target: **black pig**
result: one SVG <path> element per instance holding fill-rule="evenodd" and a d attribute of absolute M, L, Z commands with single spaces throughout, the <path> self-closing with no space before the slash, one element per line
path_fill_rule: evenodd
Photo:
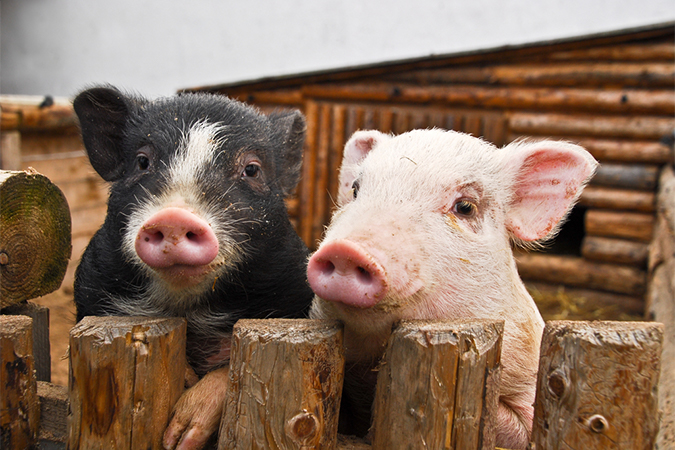
<path fill-rule="evenodd" d="M 184 316 L 188 321 L 187 359 L 201 380 L 180 398 L 163 442 L 169 447 L 200 448 L 217 428 L 227 381 L 231 327 L 240 318 L 305 317 L 313 295 L 304 277 L 308 251 L 288 220 L 284 199 L 296 186 L 300 173 L 305 127 L 303 115 L 297 111 L 263 115 L 253 108 L 219 95 L 187 94 L 152 101 L 124 94 L 113 87 L 96 87 L 81 92 L 72 103 L 81 125 L 82 137 L 91 164 L 103 179 L 111 183 L 106 220 L 86 249 L 76 273 L 75 294 L 78 321 L 88 315 Z"/>

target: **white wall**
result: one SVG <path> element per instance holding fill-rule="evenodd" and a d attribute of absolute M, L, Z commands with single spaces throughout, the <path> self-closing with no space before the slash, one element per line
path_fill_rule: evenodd
<path fill-rule="evenodd" d="M 107 82 L 151 96 L 170 94 L 181 88 L 401 59 L 583 35 L 675 20 L 674 0 L 275 0 L 104 0 L 0 0 L 0 93 L 71 96 L 84 86 L 94 83 Z"/>

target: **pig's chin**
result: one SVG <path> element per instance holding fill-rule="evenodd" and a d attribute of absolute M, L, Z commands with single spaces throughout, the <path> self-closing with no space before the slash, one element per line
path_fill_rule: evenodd
<path fill-rule="evenodd" d="M 153 269 L 171 290 L 181 290 L 189 288 L 193 288 L 207 281 L 212 278 L 213 268 L 211 265 L 201 265 L 197 266 L 177 264 L 167 267 Z"/>

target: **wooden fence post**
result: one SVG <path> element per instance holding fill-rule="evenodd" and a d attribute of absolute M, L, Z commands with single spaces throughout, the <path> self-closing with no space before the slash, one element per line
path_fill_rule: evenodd
<path fill-rule="evenodd" d="M 9 315 L 21 315 L 30 317 L 33 321 L 33 348 L 32 352 L 34 360 L 37 381 L 51 382 L 51 362 L 49 332 L 49 308 L 31 302 L 25 301 L 7 307 L 1 310 L 0 314 Z"/>
<path fill-rule="evenodd" d="M 542 340 L 531 450 L 556 449 L 653 449 L 659 427 L 658 396 L 657 388 L 660 369 L 660 357 L 663 338 L 663 325 L 651 322 L 593 322 L 551 321 L 546 324 Z"/>
<path fill-rule="evenodd" d="M 185 342 L 186 324 L 183 319 L 171 318 L 110 317 L 86 317 L 70 332 L 70 376 L 69 380 L 70 414 L 68 418 L 68 448 L 101 449 L 161 448 L 162 437 L 169 420 L 172 409 L 184 389 L 185 367 Z"/>
<path fill-rule="evenodd" d="M 39 408 L 37 396 L 37 387 L 34 370 L 32 332 L 32 319 L 25 316 L 0 316 L 0 449 L 19 449 L 32 448 L 36 445 L 39 422 Z"/>
<path fill-rule="evenodd" d="M 237 322 L 234 327 L 231 352 L 230 383 L 220 433 L 218 449 L 247 449 L 252 448 L 269 449 L 334 448 L 336 444 L 339 406 L 341 398 L 344 361 L 342 338 L 342 327 L 337 321 L 316 321 L 301 319 L 271 319 L 265 320 L 245 319 Z"/>
<path fill-rule="evenodd" d="M 393 332 L 378 375 L 373 424 L 374 429 L 373 449 L 410 448 L 456 449 L 495 449 L 495 429 L 501 371 L 500 360 L 504 321 L 479 320 L 438 322 L 409 320 L 401 322 Z"/>

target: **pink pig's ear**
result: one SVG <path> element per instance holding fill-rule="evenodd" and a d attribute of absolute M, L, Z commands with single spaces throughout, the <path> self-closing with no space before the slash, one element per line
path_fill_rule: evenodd
<path fill-rule="evenodd" d="M 349 202 L 354 198 L 351 192 L 353 182 L 359 174 L 359 165 L 369 152 L 382 142 L 390 139 L 391 137 L 385 134 L 375 130 L 369 130 L 365 131 L 358 131 L 354 133 L 345 146 L 339 177 L 338 204 L 341 206 Z"/>
<path fill-rule="evenodd" d="M 583 188 L 595 171 L 598 162 L 582 147 L 570 143 L 551 141 L 530 143 L 518 142 L 504 148 L 507 168 L 514 176 L 513 193 L 507 208 L 506 226 L 517 239 L 524 241 L 534 241 L 552 236 L 557 230 L 558 224 L 567 214 L 581 194 Z"/>

